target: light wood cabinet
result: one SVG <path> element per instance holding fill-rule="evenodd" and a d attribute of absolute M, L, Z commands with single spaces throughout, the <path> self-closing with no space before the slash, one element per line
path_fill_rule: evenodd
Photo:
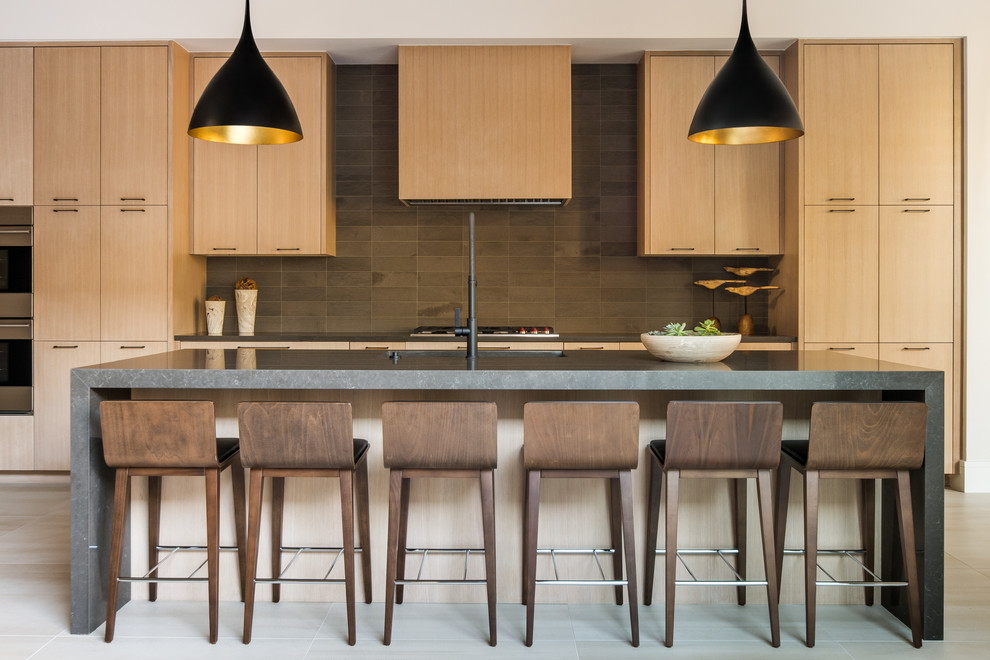
<path fill-rule="evenodd" d="M 954 329 L 953 208 L 949 206 L 922 207 L 902 206 L 880 207 L 879 262 L 879 341 L 884 342 L 952 342 Z"/>
<path fill-rule="evenodd" d="M 954 60 L 953 47 L 949 44 L 887 44 L 879 46 L 879 170 L 880 204 L 952 205 L 954 196 L 954 95 L 953 90 Z"/>
<path fill-rule="evenodd" d="M 39 205 L 67 204 L 96 205 L 100 203 L 100 175 L 101 49 L 97 47 L 40 47 L 35 49 L 34 88 L 34 204 Z"/>
<path fill-rule="evenodd" d="M 101 199 L 103 205 L 135 204 L 164 205 L 168 203 L 168 48 L 164 46 L 101 47 Z"/>
<path fill-rule="evenodd" d="M 168 351 L 168 342 L 152 342 L 130 341 L 123 342 L 117 341 L 103 341 L 101 344 L 101 362 L 109 362 L 160 353 Z"/>
<path fill-rule="evenodd" d="M 953 345 L 949 343 L 880 343 L 879 348 L 879 356 L 881 360 L 942 371 L 945 373 L 944 384 L 945 394 L 944 473 L 955 473 L 957 454 L 953 449 L 955 406 L 953 366 Z"/>
<path fill-rule="evenodd" d="M 163 247 L 167 241 L 167 208 L 162 206 L 134 207 L 102 207 L 102 219 L 100 231 L 101 277 L 101 339 L 106 340 L 118 340 L 168 341 L 168 273 L 167 252 Z"/>
<path fill-rule="evenodd" d="M 33 434 L 34 418 L 29 415 L 0 415 L 0 470 L 23 471 L 33 469 L 34 461 L 34 449 Z"/>
<path fill-rule="evenodd" d="M 780 253 L 779 145 L 762 145 L 722 146 L 704 145 L 689 141 L 686 136 L 698 102 L 726 58 L 701 55 L 668 55 L 647 53 L 641 63 L 640 170 L 639 252 L 643 255 L 674 255 L 683 256 L 721 254 L 732 255 L 775 254 Z M 766 60 L 776 70 L 779 58 L 771 56 Z"/>
<path fill-rule="evenodd" d="M 874 342 L 868 343 L 834 343 L 822 342 L 820 343 L 804 343 L 804 350 L 811 351 L 828 351 L 841 354 L 845 354 L 872 359 L 878 359 L 879 355 L 879 351 L 878 344 Z"/>
<path fill-rule="evenodd" d="M 35 397 L 34 410 L 34 470 L 68 470 L 70 462 L 70 421 L 68 412 L 70 405 L 70 372 L 72 368 L 99 363 L 101 359 L 101 342 L 54 342 L 34 341 L 34 371 Z"/>
<path fill-rule="evenodd" d="M 876 342 L 878 338 L 878 260 L 879 242 L 878 213 L 876 207 L 849 207 L 845 208 L 807 207 L 805 211 L 804 256 L 804 340 L 808 342 Z"/>
<path fill-rule="evenodd" d="M 95 206 L 63 207 L 40 207 L 35 208 L 34 265 L 34 310 L 35 338 L 42 340 L 100 340 L 100 285 L 101 279 L 100 240 L 100 208 Z"/>
<path fill-rule="evenodd" d="M 33 192 L 33 135 L 34 57 L 32 48 L 0 48 L 0 88 L 3 92 L 0 96 L 0 142 L 3 152 L 0 162 L 0 205 L 30 205 L 34 203 Z"/>
<path fill-rule="evenodd" d="M 571 197 L 571 65 L 570 46 L 399 46 L 399 198 L 405 200 L 472 199 L 542 199 L 565 200 Z"/>
<path fill-rule="evenodd" d="M 284 256 L 333 254 L 335 250 L 332 108 L 333 104 L 333 63 L 324 54 L 316 55 L 270 55 L 265 57 L 291 96 L 302 126 L 304 139 L 289 145 L 262 146 L 225 144 L 193 140 L 193 221 L 192 252 L 209 256 L 267 254 Z M 194 101 L 227 58 L 217 57 L 196 57 L 194 61 Z"/>

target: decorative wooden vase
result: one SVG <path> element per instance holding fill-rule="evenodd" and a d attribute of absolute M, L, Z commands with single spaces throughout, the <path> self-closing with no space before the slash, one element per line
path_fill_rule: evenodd
<path fill-rule="evenodd" d="M 254 335 L 254 330 L 258 291 L 255 289 L 236 289 L 235 293 L 239 335 Z"/>
<path fill-rule="evenodd" d="M 225 301 L 215 301 L 207 300 L 205 303 L 207 330 L 209 336 L 218 336 L 222 335 L 223 324 L 225 311 Z"/>
<path fill-rule="evenodd" d="M 738 328 L 737 330 L 740 335 L 749 336 L 753 334 L 755 325 L 752 316 L 745 312 L 740 318 L 738 324 Z"/>

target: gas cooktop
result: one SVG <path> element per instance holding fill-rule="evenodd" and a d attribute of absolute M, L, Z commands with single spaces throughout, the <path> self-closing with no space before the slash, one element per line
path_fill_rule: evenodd
<path fill-rule="evenodd" d="M 524 336 L 559 337 L 550 326 L 535 326 L 527 325 L 525 326 L 478 326 L 478 336 Z M 411 336 L 415 337 L 432 336 L 454 336 L 454 326 L 421 326 L 415 328 Z"/>

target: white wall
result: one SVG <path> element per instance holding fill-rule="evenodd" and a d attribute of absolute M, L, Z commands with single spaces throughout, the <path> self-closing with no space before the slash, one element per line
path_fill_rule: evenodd
<path fill-rule="evenodd" d="M 363 0 L 255 0 L 252 10 L 255 33 L 263 47 L 285 47 L 289 40 L 302 40 L 300 48 L 326 47 L 341 62 L 387 57 L 395 43 L 497 40 L 532 40 L 575 44 L 576 56 L 634 61 L 637 49 L 683 46 L 689 38 L 701 46 L 730 45 L 738 28 L 739 0 Z M 984 119 L 990 117 L 990 2 L 985 0 L 751 0 L 750 23 L 759 44 L 770 47 L 797 37 L 966 37 L 966 116 L 971 118 L 966 127 L 967 279 L 975 284 L 967 292 L 967 336 L 980 337 L 979 328 L 990 327 L 990 305 L 979 303 L 982 292 L 976 283 L 990 276 L 981 266 L 980 251 L 990 243 L 990 195 L 980 193 L 990 190 L 990 132 Z M 238 0 L 0 0 L 0 40 L 176 39 L 193 48 L 230 46 L 239 31 L 243 4 Z M 990 346 L 976 341 L 967 343 L 967 409 L 966 488 L 990 491 L 990 415 L 982 403 L 990 400 Z"/>

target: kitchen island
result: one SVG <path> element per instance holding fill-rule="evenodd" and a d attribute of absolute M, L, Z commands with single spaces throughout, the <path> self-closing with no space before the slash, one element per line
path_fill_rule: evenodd
<path fill-rule="evenodd" d="M 236 435 L 232 411 L 239 399 L 298 399 L 350 401 L 354 408 L 355 434 L 371 441 L 372 552 L 376 600 L 381 598 L 387 481 L 381 462 L 380 403 L 389 399 L 495 400 L 499 408 L 499 464 L 496 475 L 499 600 L 518 602 L 521 547 L 522 445 L 522 404 L 529 400 L 637 400 L 641 408 L 641 445 L 663 435 L 665 403 L 675 398 L 781 400 L 785 403 L 786 438 L 805 434 L 811 400 L 919 400 L 929 404 L 925 465 L 912 476 L 917 546 L 925 639 L 941 639 L 943 616 L 943 477 L 942 473 L 943 373 L 825 352 L 737 352 L 722 362 L 711 364 L 675 364 L 658 361 L 641 351 L 550 352 L 532 356 L 504 353 L 480 357 L 473 366 L 464 359 L 411 352 L 394 356 L 385 351 L 193 350 L 188 349 L 72 370 L 72 465 L 71 632 L 88 634 L 104 620 L 113 478 L 102 457 L 98 408 L 101 400 L 156 397 L 215 400 L 220 435 Z M 541 546 L 548 537 L 558 547 L 598 533 L 593 542 L 607 544 L 606 506 L 596 490 L 581 485 L 548 493 L 541 525 Z M 899 572 L 899 551 L 892 498 L 885 487 L 882 500 L 881 565 L 885 579 Z M 475 527 L 466 523 L 454 531 L 435 530 L 438 510 L 420 520 L 410 519 L 410 545 L 417 530 L 429 533 L 431 542 L 469 544 Z M 647 469 L 635 473 L 638 538 L 643 539 Z M 857 539 L 858 527 L 840 512 L 833 521 L 823 519 L 822 530 L 833 527 L 839 540 Z M 473 520 L 478 515 L 461 516 L 462 492 L 452 487 L 440 519 Z M 601 517 L 571 514 L 568 502 L 586 497 L 600 500 Z M 885 589 L 881 602 L 903 619 L 907 601 L 894 589 Z M 586 597 L 573 590 L 559 593 L 550 589 L 536 593 L 538 599 L 560 600 Z M 785 563 L 784 592 L 800 594 L 800 579 L 789 580 Z M 718 542 L 713 529 L 702 528 L 697 542 Z M 447 591 L 435 593 L 426 588 L 425 599 L 462 598 Z M 140 534 L 136 522 L 131 530 L 136 565 Z M 708 493 L 695 492 L 698 507 L 710 506 Z M 723 520 L 704 517 L 710 527 L 729 527 Z M 597 597 L 607 599 L 610 589 L 597 588 Z M 683 506 L 690 507 L 692 496 L 685 494 Z M 287 518 L 294 506 L 287 495 Z M 645 551 L 638 539 L 637 554 Z"/>

